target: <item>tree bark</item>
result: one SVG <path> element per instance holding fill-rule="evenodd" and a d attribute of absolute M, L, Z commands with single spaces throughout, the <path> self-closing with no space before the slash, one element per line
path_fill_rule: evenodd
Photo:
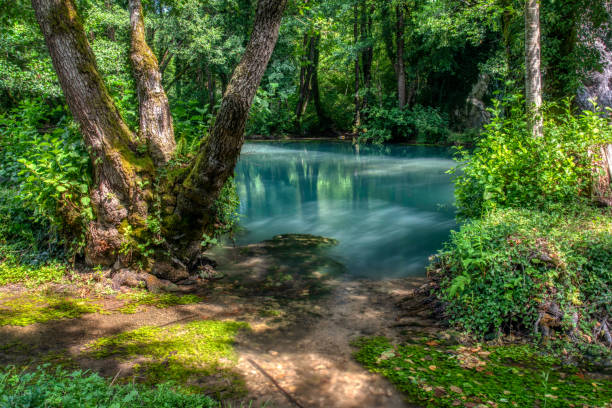
<path fill-rule="evenodd" d="M 313 68 L 313 72 L 311 80 L 311 88 L 312 96 L 315 107 L 319 121 L 319 123 L 321 130 L 326 130 L 330 127 L 331 120 L 326 114 L 321 102 L 320 95 L 319 83 L 318 78 L 319 56 L 319 43 L 321 37 L 319 33 L 315 38 L 314 43 L 314 51 Z"/>
<path fill-rule="evenodd" d="M 88 225 L 87 232 L 86 260 L 93 265 L 108 265 L 114 263 L 124 239 L 122 228 L 124 221 L 137 226 L 142 225 L 147 216 L 147 199 L 150 193 L 141 189 L 139 181 L 149 177 L 153 169 L 152 161 L 146 156 L 141 158 L 137 153 L 137 140 L 122 119 L 98 72 L 94 55 L 87 40 L 85 31 L 72 0 L 31 0 L 67 102 L 75 119 L 79 123 L 84 140 L 92 161 L 94 182 L 90 192 L 92 205 L 96 219 Z"/>
<path fill-rule="evenodd" d="M 210 216 L 215 213 L 213 206 L 225 182 L 232 174 L 244 140 L 244 132 L 249 109 L 276 43 L 286 0 L 258 0 L 252 35 L 243 56 L 231 77 L 213 127 L 207 141 L 203 143 L 186 178 L 178 187 L 177 204 L 173 219 L 168 228 L 179 233 L 175 245 L 185 247 L 185 252 L 188 258 L 201 248 L 198 248 L 204 232 L 210 235 L 214 221 Z"/>
<path fill-rule="evenodd" d="M 215 79 L 212 71 L 210 67 L 211 66 L 207 66 L 206 72 L 207 74 L 207 79 L 208 101 L 208 109 L 210 113 L 214 112 L 215 104 L 215 95 L 216 91 L 215 86 Z"/>
<path fill-rule="evenodd" d="M 543 121 L 541 109 L 542 101 L 542 88 L 541 67 L 540 44 L 540 21 L 539 14 L 540 0 L 526 0 L 525 15 L 525 58 L 526 74 L 525 78 L 526 88 L 526 109 L 528 117 L 528 129 L 533 137 L 543 137 Z"/>
<path fill-rule="evenodd" d="M 146 141 L 150 153 L 156 166 L 165 165 L 172 157 L 176 146 L 172 121 L 168 100 L 162 84 L 162 79 L 158 64 L 157 59 L 146 42 L 145 31 L 141 0 L 129 0 L 130 21 L 131 29 L 131 46 L 130 57 L 137 86 L 139 101 L 139 115 L 140 119 L 139 136 Z"/>
<path fill-rule="evenodd" d="M 371 91 L 370 93 L 372 75 L 371 66 L 372 68 L 373 55 L 372 34 L 372 16 L 374 12 L 374 5 L 367 7 L 367 0 L 362 0 L 361 5 L 361 39 L 363 48 L 361 54 L 363 82 L 365 92 L 362 104 L 362 109 L 366 109 L 369 104 Z"/>
<path fill-rule="evenodd" d="M 359 53 L 357 49 L 357 46 L 359 42 L 359 6 L 356 0 L 354 6 L 353 36 L 354 36 L 355 51 L 354 62 L 354 98 L 355 110 L 353 124 L 353 129 L 356 134 L 361 123 L 361 105 L 359 96 L 360 80 L 360 68 Z"/>
<path fill-rule="evenodd" d="M 404 57 L 404 48 L 405 10 L 405 6 L 399 3 L 396 7 L 396 58 L 396 65 L 398 101 L 398 105 L 400 109 L 403 109 L 406 104 L 406 83 Z"/>
<path fill-rule="evenodd" d="M 314 70 L 314 61 L 316 50 L 316 38 L 307 33 L 304 35 L 303 46 L 304 46 L 303 51 L 304 53 L 301 59 L 300 78 L 300 83 L 298 93 L 298 100 L 296 108 L 296 118 L 298 126 L 300 125 L 301 118 L 306 111 L 311 94 L 312 82 Z"/>

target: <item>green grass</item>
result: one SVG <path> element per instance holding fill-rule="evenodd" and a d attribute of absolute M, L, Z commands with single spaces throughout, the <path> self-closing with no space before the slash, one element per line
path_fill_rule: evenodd
<path fill-rule="evenodd" d="M 571 406 L 590 407 L 608 407 L 612 399 L 612 381 L 586 379 L 578 370 L 561 367 L 560 361 L 552 357 L 540 355 L 535 349 L 523 345 L 490 347 L 482 346 L 469 347 L 449 346 L 424 338 L 420 342 L 413 344 L 392 345 L 388 339 L 381 337 L 359 339 L 353 344 L 359 349 L 354 355 L 357 361 L 373 372 L 381 373 L 406 395 L 409 401 L 428 407 L 474 407 L 478 406 L 515 407 L 567 407 Z"/>
<path fill-rule="evenodd" d="M 43 323 L 52 320 L 71 318 L 77 318 L 84 314 L 98 312 L 103 309 L 91 299 L 82 299 L 55 294 L 33 293 L 21 293 L 17 298 L 5 297 L 4 300 L 0 300 L 0 326 L 10 325 L 19 326 L 25 326 L 36 323 Z"/>
<path fill-rule="evenodd" d="M 183 389 L 172 384 L 161 384 L 153 388 L 132 384 L 110 385 L 108 381 L 95 374 L 81 371 L 70 372 L 60 368 L 53 371 L 41 368 L 37 368 L 34 372 L 20 372 L 13 368 L 0 368 L 0 407 L 4 408 L 15 407 L 25 408 L 30 407 L 67 408 L 172 408 L 176 407 L 187 408 L 210 408 L 220 406 L 217 402 L 206 396 L 188 393 Z"/>
<path fill-rule="evenodd" d="M 128 300 L 128 303 L 118 310 L 121 311 L 119 312 L 128 314 L 137 312 L 140 306 L 146 305 L 161 308 L 166 308 L 178 305 L 184 305 L 198 303 L 202 301 L 200 297 L 192 294 L 182 295 L 178 295 L 170 293 L 154 293 L 142 290 L 134 291 L 118 295 L 117 298 L 121 299 Z"/>
<path fill-rule="evenodd" d="M 194 390 L 203 389 L 225 395 L 235 395 L 245 393 L 244 382 L 232 369 L 237 359 L 233 346 L 235 336 L 239 330 L 248 328 L 247 323 L 230 321 L 196 321 L 181 325 L 176 325 L 164 327 L 148 326 L 114 336 L 100 339 L 90 345 L 88 354 L 95 358 L 115 358 L 121 360 L 139 359 L 140 363 L 134 375 L 147 384 L 155 384 L 166 381 L 173 381 Z M 216 381 L 209 382 L 211 376 L 216 377 Z"/>

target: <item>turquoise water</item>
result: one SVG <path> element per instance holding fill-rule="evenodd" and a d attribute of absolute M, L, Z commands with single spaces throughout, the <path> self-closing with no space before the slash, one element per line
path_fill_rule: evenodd
<path fill-rule="evenodd" d="M 453 166 L 451 149 L 419 146 L 361 146 L 358 152 L 350 143 L 332 142 L 258 142 L 245 144 L 236 168 L 236 181 L 241 203 L 240 209 L 243 232 L 237 239 L 238 244 L 255 243 L 284 233 L 304 233 L 336 238 L 340 244 L 332 249 L 332 255 L 347 266 L 348 273 L 356 277 L 380 278 L 424 275 L 428 257 L 436 252 L 455 226 L 451 176 L 445 172 Z"/>

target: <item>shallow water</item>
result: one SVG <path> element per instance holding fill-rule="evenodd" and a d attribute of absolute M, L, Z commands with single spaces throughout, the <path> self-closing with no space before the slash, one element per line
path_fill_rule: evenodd
<path fill-rule="evenodd" d="M 424 275 L 427 258 L 438 250 L 455 225 L 451 176 L 445 173 L 453 164 L 450 148 L 407 146 L 361 147 L 357 152 L 350 143 L 330 142 L 257 142 L 245 144 L 236 168 L 236 180 L 240 200 L 241 225 L 245 230 L 237 239 L 238 245 L 254 243 L 285 233 L 304 233 L 336 238 L 340 243 L 331 250 L 332 255 L 345 264 L 350 274 L 356 277 L 380 278 Z"/>

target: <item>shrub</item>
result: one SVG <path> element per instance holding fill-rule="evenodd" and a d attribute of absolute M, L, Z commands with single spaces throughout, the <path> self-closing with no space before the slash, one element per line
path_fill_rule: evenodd
<path fill-rule="evenodd" d="M 91 180 L 89 159 L 76 125 L 69 117 L 65 107 L 50 109 L 42 99 L 23 100 L 18 108 L 0 117 L 0 187 L 4 188 L 0 196 L 0 218 L 11 219 L 10 225 L 0 226 L 1 239 L 17 243 L 34 244 L 34 249 L 40 249 L 43 243 L 55 248 L 65 246 L 71 255 L 79 251 L 84 241 L 84 224 L 93 216 L 88 193 Z"/>
<path fill-rule="evenodd" d="M 458 232 L 453 232 L 450 240 L 439 253 L 429 271 L 439 283 L 438 296 L 446 306 L 446 313 L 450 323 L 480 336 L 488 334 L 496 335 L 499 331 L 519 330 L 530 334 L 534 328 L 541 309 L 548 304 L 557 304 L 563 316 L 562 329 L 572 329 L 570 318 L 575 311 L 581 316 L 576 334 L 580 339 L 580 332 L 590 335 L 597 324 L 606 316 L 612 316 L 612 209 L 596 209 L 584 206 L 565 208 L 558 206 L 542 210 L 512 209 L 490 211 L 481 219 L 472 220 L 463 225 Z"/>
<path fill-rule="evenodd" d="M 577 116 L 573 115 L 568 100 L 563 105 L 550 106 L 545 115 L 544 136 L 535 140 L 528 131 L 526 119 L 518 99 L 505 108 L 498 100 L 494 104 L 492 122 L 487 125 L 473 152 L 459 148 L 457 169 L 459 174 L 455 180 L 457 205 L 460 215 L 471 217 L 479 216 L 487 210 L 508 207 L 540 207 L 548 203 L 570 203 L 581 197 L 591 197 L 593 182 L 593 158 L 590 153 L 600 144 L 612 142 L 612 130 L 606 118 L 596 113 L 587 111 Z M 511 115 L 503 116 L 504 109 L 510 110 Z"/>
<path fill-rule="evenodd" d="M 417 105 L 410 109 L 404 109 L 373 106 L 363 111 L 364 119 L 364 124 L 361 129 L 362 133 L 360 137 L 361 142 L 382 143 L 391 140 L 433 144 L 445 142 L 449 134 L 448 118 L 436 108 Z"/>
<path fill-rule="evenodd" d="M 20 372 L 10 367 L 0 370 L 0 407 L 5 408 L 15 407 L 26 408 L 30 407 L 95 408 L 112 408 L 116 407 L 129 408 L 153 407 L 157 408 L 166 407 L 199 408 L 218 407 L 218 403 L 206 396 L 186 393 L 172 384 L 162 384 L 153 389 L 138 385 L 111 385 L 104 379 L 96 374 L 80 371 L 69 372 L 59 367 L 51 373 L 40 367 L 33 372 Z"/>

